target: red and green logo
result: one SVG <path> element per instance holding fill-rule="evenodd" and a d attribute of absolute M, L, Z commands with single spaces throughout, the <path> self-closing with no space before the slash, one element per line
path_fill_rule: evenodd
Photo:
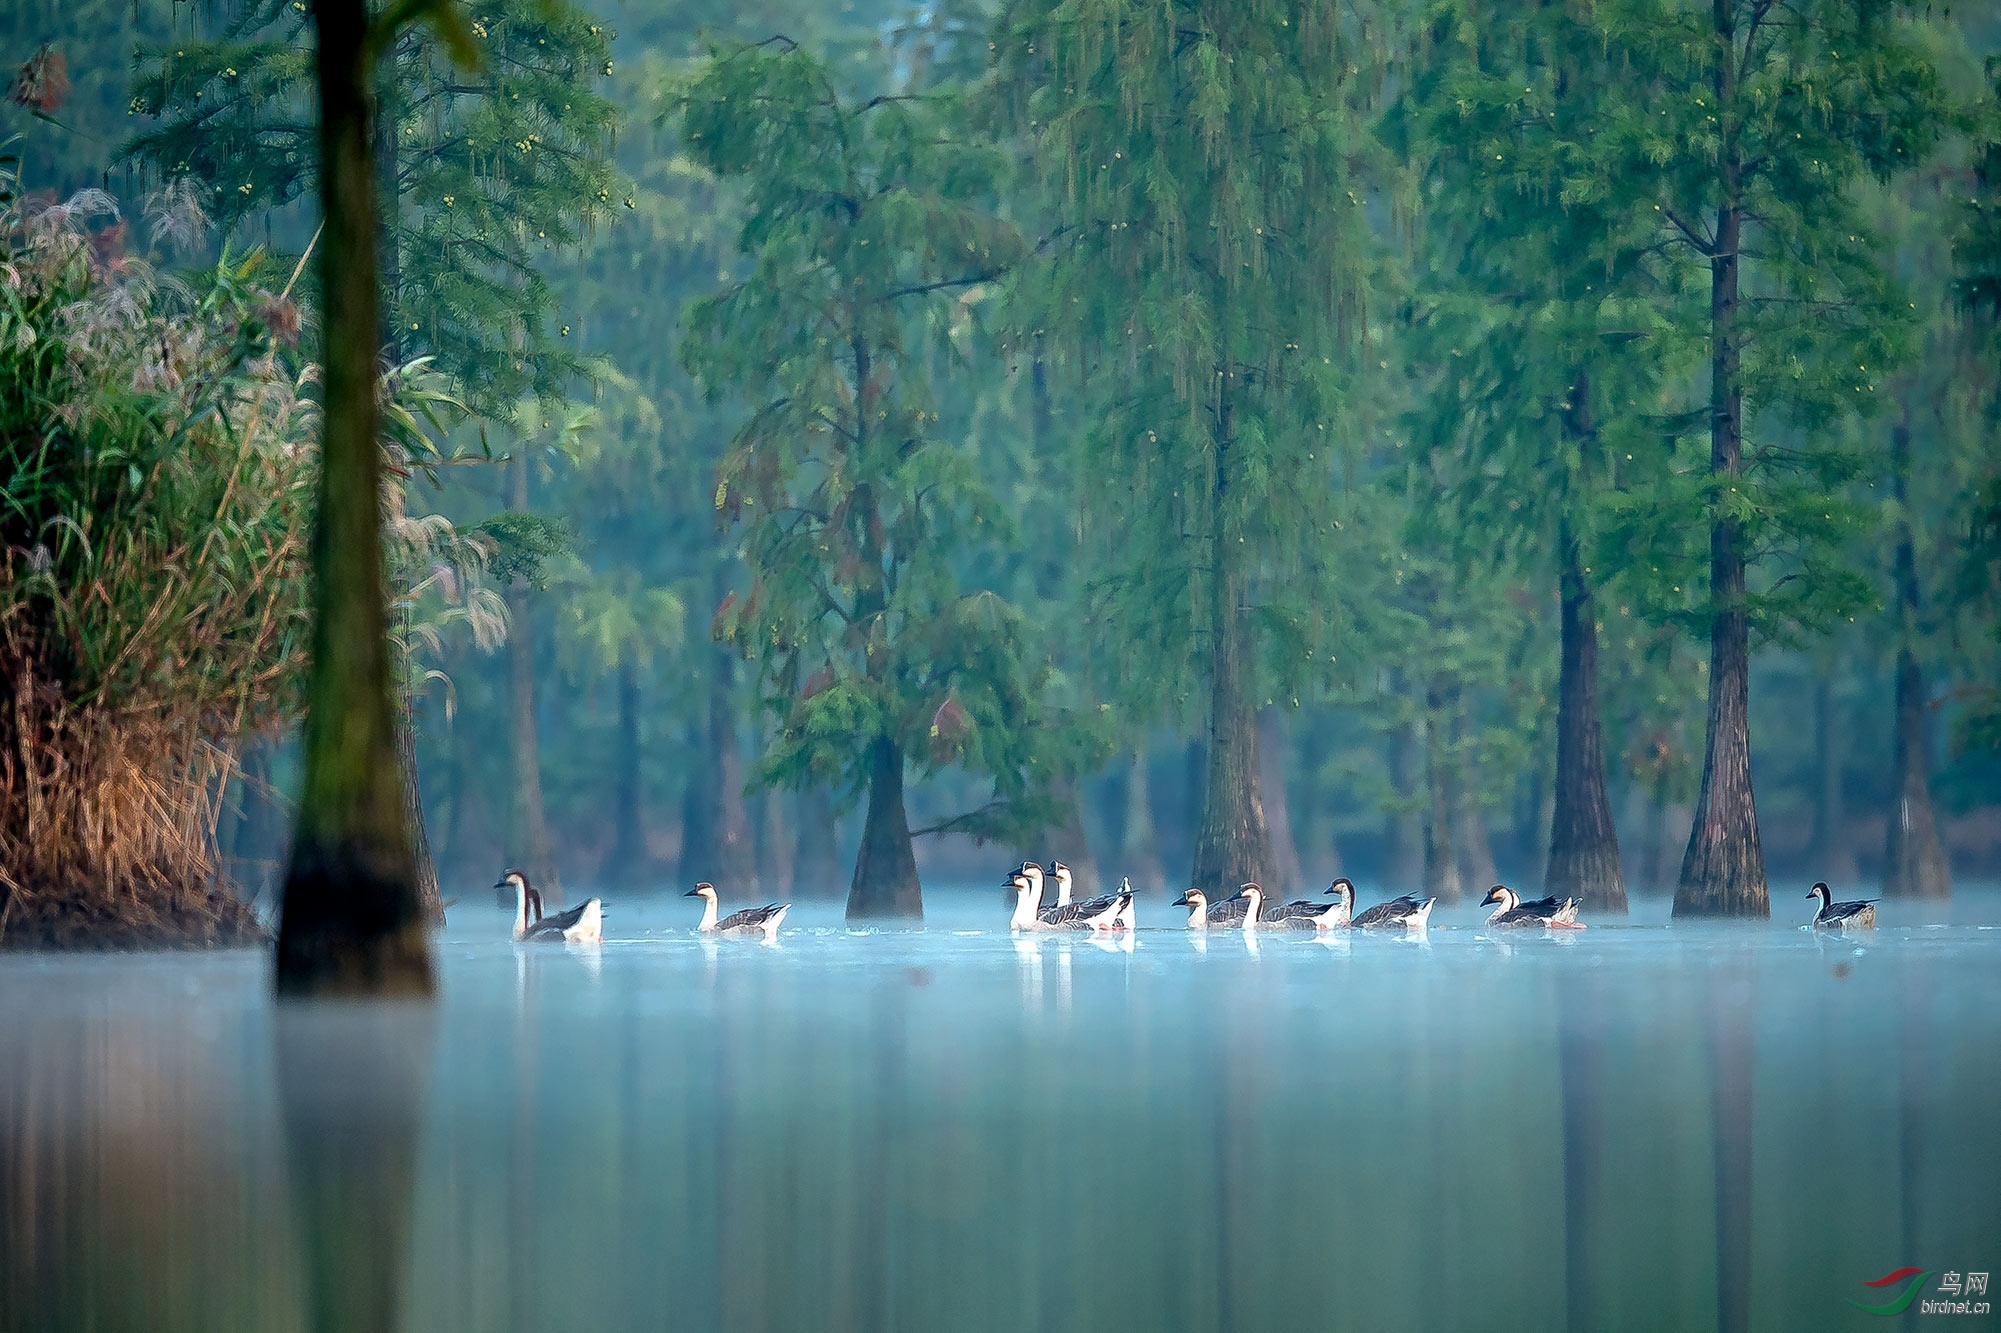
<path fill-rule="evenodd" d="M 1915 1301 L 1931 1271 L 1912 1267 L 1904 1267 L 1893 1271 L 1878 1279 L 1866 1282 L 1866 1286 L 1873 1288 L 1889 1288 L 1905 1282 L 1901 1293 L 1886 1303 L 1878 1305 L 1871 1305 L 1849 1300 L 1849 1304 L 1866 1313 L 1881 1316 L 1895 1316 L 1901 1314 Z"/>

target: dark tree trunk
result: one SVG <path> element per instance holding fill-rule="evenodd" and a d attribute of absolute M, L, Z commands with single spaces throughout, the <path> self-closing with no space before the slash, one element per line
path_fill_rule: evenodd
<path fill-rule="evenodd" d="M 430 848 L 416 761 L 416 721 L 412 707 L 406 703 L 398 708 L 397 729 L 399 764 L 406 818 L 411 831 L 413 862 L 427 919 L 433 925 L 443 924 L 444 910 L 438 875 Z"/>
<path fill-rule="evenodd" d="M 1135 751 L 1130 760 L 1125 787 L 1124 819 L 1121 840 L 1121 866 L 1137 888 L 1147 891 L 1164 889 L 1166 881 L 1160 858 L 1152 806 L 1152 793 L 1145 751 Z"/>
<path fill-rule="evenodd" d="M 563 903 L 563 892 L 549 836 L 539 770 L 539 739 L 535 668 L 534 599 L 526 580 L 517 579 L 507 594 L 511 620 L 507 642 L 509 675 L 509 730 L 512 767 L 512 815 L 507 833 L 506 858 L 510 865 L 523 868 L 551 906 Z M 512 508 L 523 513 L 528 510 L 528 460 L 525 452 L 516 455 L 511 465 Z"/>
<path fill-rule="evenodd" d="M 1452 813 L 1457 760 L 1450 727 L 1447 695 L 1441 683 L 1435 682 L 1427 689 L 1424 734 L 1425 777 L 1427 801 L 1424 829 L 1422 891 L 1449 905 L 1457 903 L 1464 895 L 1453 838 Z"/>
<path fill-rule="evenodd" d="M 1273 705 L 1259 710 L 1257 721 L 1259 752 L 1261 765 L 1260 784 L 1271 849 L 1269 881 L 1261 884 L 1272 895 L 1291 895 L 1303 889 L 1305 881 L 1297 844 L 1293 834 L 1287 784 L 1286 766 L 1289 753 L 1287 716 L 1279 706 Z"/>
<path fill-rule="evenodd" d="M 837 895 L 840 872 L 840 860 L 836 824 L 830 792 L 823 786 L 816 786 L 799 793 L 797 813 L 799 826 L 794 865 L 794 887 L 801 897 L 830 898 Z"/>
<path fill-rule="evenodd" d="M 1195 846 L 1192 883 L 1210 893 L 1233 892 L 1241 882 L 1268 882 L 1272 874 L 1272 853 L 1261 791 L 1258 734 L 1253 696 L 1254 644 L 1245 613 L 1245 575 L 1229 529 L 1233 419 L 1230 395 L 1224 388 L 1216 407 L 1217 438 L 1210 504 L 1209 706 L 1207 724 L 1207 767 L 1204 804 Z"/>
<path fill-rule="evenodd" d="M 890 918 L 923 919 L 922 898 L 904 801 L 904 756 L 900 747 L 884 736 L 871 744 L 868 756 L 869 785 L 866 821 L 847 902 L 846 915 L 849 920 Z"/>
<path fill-rule="evenodd" d="M 382 468 L 376 397 L 378 302 L 367 10 L 362 0 L 323 0 L 316 6 L 323 238 L 321 258 L 323 429 L 319 509 L 313 548 L 315 605 L 301 804 L 284 892 L 275 978 L 280 994 L 430 995 L 434 984 L 423 903 L 397 770 L 399 759 L 386 615 L 381 504 Z"/>
<path fill-rule="evenodd" d="M 1908 476 L 1910 464 L 1910 430 L 1902 423 L 1893 430 L 1893 486 L 1900 513 L 1895 560 L 1899 622 L 1893 774 L 1893 805 L 1889 813 L 1884 868 L 1884 894 L 1889 897 L 1950 897 L 1949 867 L 1937 827 L 1929 786 L 1929 746 L 1926 693 L 1922 667 L 1915 654 L 1921 599 L 1915 565 L 1914 536 L 1908 516 Z"/>
<path fill-rule="evenodd" d="M 1839 885 L 1851 884 L 1859 875 L 1854 846 L 1846 828 L 1842 776 L 1845 754 L 1831 674 L 1818 674 L 1813 685 L 1816 738 L 1816 792 L 1811 856 L 1816 860 L 1813 877 Z"/>
<path fill-rule="evenodd" d="M 649 869 L 645 830 L 641 768 L 642 693 L 637 665 L 627 656 L 617 667 L 617 688 L 619 724 L 614 756 L 613 843 L 600 876 L 607 887 L 631 889 L 645 885 Z"/>
<path fill-rule="evenodd" d="M 1753 790 L 1748 729 L 1749 639 L 1744 533 L 1737 519 L 1721 513 L 1712 519 L 1710 572 L 1711 630 L 1709 686 L 1703 778 L 1673 908 L 1675 916 L 1708 915 L 1770 918 L 1767 882 Z M 1739 172 L 1734 140 L 1726 139 L 1721 167 L 1724 202 L 1719 206 L 1711 260 L 1712 292 L 1711 472 L 1719 479 L 1742 475 L 1742 408 L 1737 321 L 1741 216 Z M 1729 106 L 1736 98 L 1729 7 L 1719 2 L 1716 11 L 1726 50 L 1716 75 L 1719 106 Z"/>
<path fill-rule="evenodd" d="M 745 776 L 737 729 L 734 688 L 735 680 L 735 656 L 719 649 L 715 669 L 710 681 L 707 743 L 712 762 L 713 821 L 711 831 L 714 842 L 708 850 L 710 869 L 703 877 L 751 897 L 759 893 L 755 855 L 744 794 Z"/>
<path fill-rule="evenodd" d="M 1560 652 L 1555 789 L 1544 892 L 1579 899 L 1589 910 L 1624 914 L 1628 907 L 1618 842 L 1607 786 L 1600 716 L 1597 703 L 1597 637 L 1594 596 L 1584 574 L 1578 542 L 1567 517 L 1560 523 Z"/>

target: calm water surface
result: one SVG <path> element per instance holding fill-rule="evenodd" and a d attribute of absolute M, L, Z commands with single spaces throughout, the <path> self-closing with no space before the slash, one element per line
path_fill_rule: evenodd
<path fill-rule="evenodd" d="M 45 1330 L 732 1330 L 1859 1329 L 1897 1326 L 1847 1304 L 1885 1299 L 1863 1283 L 1898 1268 L 2001 1269 L 2001 894 L 1973 892 L 1933 911 L 1891 904 L 1873 936 L 1829 940 L 1795 928 L 1810 908 L 1787 889 L 1771 925 L 1668 925 L 1664 903 L 1568 937 L 1489 938 L 1472 907 L 1441 911 L 1426 938 L 1190 937 L 1156 901 L 1130 948 L 1069 939 L 1010 940 L 998 892 L 932 893 L 926 931 L 849 932 L 834 905 L 796 907 L 778 944 L 695 939 L 689 903 L 615 903 L 602 950 L 515 949 L 499 912 L 462 905 L 441 944 L 443 1000 L 433 1009 L 273 1005 L 262 954 L 0 960 L 0 1328 Z M 1926 1326 L 1993 1327 L 1993 1318 L 1918 1318 Z"/>

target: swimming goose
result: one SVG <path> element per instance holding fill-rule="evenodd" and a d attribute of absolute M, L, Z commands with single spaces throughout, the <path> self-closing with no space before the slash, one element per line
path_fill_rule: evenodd
<path fill-rule="evenodd" d="M 1017 904 L 1009 922 L 1011 931 L 1042 931 L 1058 929 L 1055 925 L 1046 923 L 1041 919 L 1040 894 L 1040 876 L 1032 877 L 1023 868 L 1013 872 L 1004 886 L 1014 889 L 1017 894 Z"/>
<path fill-rule="evenodd" d="M 1057 910 L 1069 909 L 1072 915 L 1065 918 L 1066 923 L 1102 930 L 1123 928 L 1131 911 L 1132 892 L 1128 881 L 1123 883 L 1121 891 L 1101 894 L 1079 903 L 1072 904 L 1073 873 L 1067 865 L 1059 861 L 1051 861 L 1047 874 L 1058 883 Z"/>
<path fill-rule="evenodd" d="M 702 897 L 705 901 L 704 914 L 697 928 L 700 933 L 723 935 L 763 935 L 766 939 L 774 938 L 791 904 L 774 904 L 744 909 L 718 920 L 718 894 L 712 883 L 704 881 L 698 884 L 683 897 Z"/>
<path fill-rule="evenodd" d="M 1262 915 L 1262 923 L 1287 928 L 1311 928 L 1322 930 L 1347 925 L 1351 906 L 1347 899 L 1338 897 L 1334 903 L 1328 903 L 1310 899 L 1277 904 L 1265 909 Z"/>
<path fill-rule="evenodd" d="M 531 886 L 527 874 L 517 869 L 509 869 L 495 885 L 496 890 L 511 886 L 516 890 L 517 908 L 512 937 L 519 942 L 543 941 L 582 944 L 602 943 L 602 902 L 594 896 L 583 903 L 552 916 L 544 917 L 540 893 Z"/>
<path fill-rule="evenodd" d="M 1203 930 L 1213 926 L 1220 929 L 1240 926 L 1247 907 L 1247 900 L 1235 897 L 1211 904 L 1202 890 L 1191 887 L 1172 902 L 1171 906 L 1185 906 L 1190 908 L 1190 914 L 1186 924 L 1189 929 Z"/>
<path fill-rule="evenodd" d="M 1517 892 L 1503 885 L 1494 885 L 1480 905 L 1497 904 L 1485 923 L 1491 928 L 1517 928 L 1539 926 L 1558 928 L 1585 929 L 1583 925 L 1575 921 L 1579 900 L 1552 896 L 1525 902 Z"/>
<path fill-rule="evenodd" d="M 1419 898 L 1413 895 L 1404 895 L 1376 905 L 1353 917 L 1351 925 L 1361 929 L 1396 927 L 1425 929 L 1436 899 L 1431 897 Z M 1347 894 L 1352 902 L 1352 885 Z"/>
<path fill-rule="evenodd" d="M 1835 903 L 1831 901 L 1831 892 L 1826 882 L 1816 882 L 1806 897 L 1816 900 L 1820 903 L 1812 923 L 1814 928 L 1843 929 L 1850 927 L 1872 928 L 1876 925 L 1875 899 Z"/>

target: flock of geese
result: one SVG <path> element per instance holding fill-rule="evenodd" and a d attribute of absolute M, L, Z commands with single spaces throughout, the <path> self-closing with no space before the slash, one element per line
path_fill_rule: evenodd
<path fill-rule="evenodd" d="M 1212 903 L 1201 889 L 1189 888 L 1171 904 L 1189 909 L 1185 924 L 1189 930 L 1231 929 L 1246 930 L 1426 929 L 1436 899 L 1405 894 L 1355 913 L 1355 885 L 1344 877 L 1336 879 L 1320 898 L 1267 903 L 1265 891 L 1256 882 L 1244 883 L 1234 895 Z M 1024 861 L 1003 884 L 1018 895 L 1009 926 L 1011 932 L 1130 932 L 1137 928 L 1135 892 L 1127 878 L 1117 891 L 1075 901 L 1073 871 L 1061 861 Z M 521 869 L 509 869 L 494 888 L 515 888 L 517 904 L 512 937 L 518 942 L 602 943 L 604 908 L 595 896 L 560 913 L 545 916 L 541 896 Z M 1493 907 L 1485 926 L 1500 929 L 1582 930 L 1577 899 L 1552 896 L 1527 901 L 1505 885 L 1494 885 L 1480 904 Z M 791 904 L 767 904 L 721 916 L 716 886 L 704 880 L 683 896 L 703 899 L 703 914 L 696 929 L 703 935 L 775 938 Z M 1828 884 L 1819 881 L 1807 895 L 1819 904 L 1811 925 L 1816 929 L 1874 928 L 1876 899 L 1834 903 Z M 1054 902 L 1042 902 L 1048 883 L 1056 885 Z"/>

